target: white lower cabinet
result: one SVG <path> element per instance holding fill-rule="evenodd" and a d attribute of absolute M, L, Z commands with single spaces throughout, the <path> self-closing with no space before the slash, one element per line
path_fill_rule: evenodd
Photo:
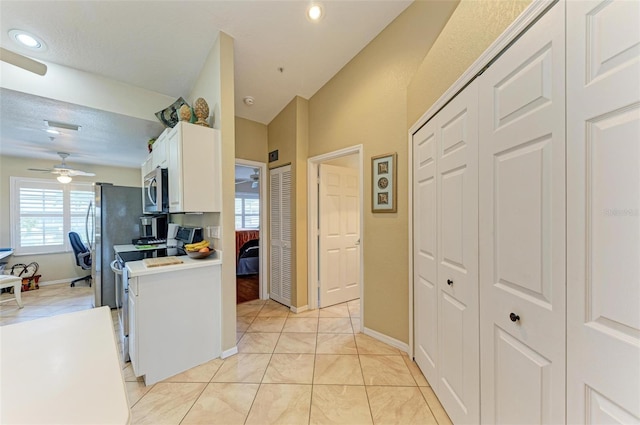
<path fill-rule="evenodd" d="M 560 1 L 550 8 L 478 77 L 413 134 L 413 258 L 415 359 L 454 423 L 518 424 L 601 423 L 640 423 L 640 135 L 640 1 Z"/>
<path fill-rule="evenodd" d="M 137 345 L 137 337 L 138 333 L 137 329 L 136 310 L 136 306 L 137 296 L 130 291 L 129 290 L 128 301 L 129 331 L 129 346 L 129 355 L 131 363 L 134 371 L 139 370 L 138 354 Z M 137 278 L 133 278 L 133 279 L 137 280 Z"/>
<path fill-rule="evenodd" d="M 166 271 L 130 277 L 129 306 L 129 350 L 135 376 L 143 376 L 147 386 L 221 356 L 221 265 L 214 265 L 183 270 Z"/>

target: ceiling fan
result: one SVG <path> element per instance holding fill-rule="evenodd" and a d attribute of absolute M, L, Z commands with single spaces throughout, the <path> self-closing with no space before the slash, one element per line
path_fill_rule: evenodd
<path fill-rule="evenodd" d="M 40 62 L 34 60 L 27 57 L 4 48 L 0 47 L 0 60 L 34 73 L 43 76 L 47 73 L 47 66 Z"/>
<path fill-rule="evenodd" d="M 253 173 L 247 178 L 245 178 L 235 179 L 235 184 L 237 185 L 243 183 L 251 183 L 251 188 L 256 189 L 254 188 L 258 188 L 260 175 L 259 174 L 259 169 L 254 169 Z"/>
<path fill-rule="evenodd" d="M 95 173 L 86 172 L 84 171 L 72 168 L 66 165 L 65 160 L 69 155 L 69 153 L 61 152 L 56 153 L 61 157 L 62 161 L 61 164 L 54 165 L 53 168 L 45 169 L 29 168 L 30 171 L 49 172 L 54 174 L 58 174 L 57 180 L 62 183 L 69 183 L 72 179 L 73 176 L 95 176 Z"/>

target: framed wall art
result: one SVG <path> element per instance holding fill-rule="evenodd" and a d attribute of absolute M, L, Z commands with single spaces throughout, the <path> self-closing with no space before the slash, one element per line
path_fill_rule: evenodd
<path fill-rule="evenodd" d="M 397 208 L 397 190 L 396 186 L 397 174 L 396 163 L 397 165 L 397 155 L 396 152 L 372 157 L 372 212 L 377 213 L 395 213 Z"/>

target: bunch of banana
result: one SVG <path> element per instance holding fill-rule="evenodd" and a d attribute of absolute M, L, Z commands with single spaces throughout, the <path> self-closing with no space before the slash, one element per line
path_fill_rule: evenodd
<path fill-rule="evenodd" d="M 209 241 L 205 240 L 203 240 L 203 241 L 195 243 L 189 244 L 184 245 L 184 250 L 192 252 L 196 252 L 203 248 L 207 247 L 208 249 L 209 245 Z"/>

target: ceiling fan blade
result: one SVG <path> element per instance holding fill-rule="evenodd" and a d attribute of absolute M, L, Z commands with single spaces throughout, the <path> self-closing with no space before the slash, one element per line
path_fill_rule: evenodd
<path fill-rule="evenodd" d="M 68 175 L 71 176 L 95 176 L 95 173 L 85 172 L 85 171 L 69 169 L 68 171 Z"/>
<path fill-rule="evenodd" d="M 29 171 L 33 171 L 46 172 L 51 172 L 54 170 L 50 169 L 44 169 L 32 168 L 28 168 Z"/>
<path fill-rule="evenodd" d="M 43 76 L 47 73 L 47 66 L 40 62 L 34 60 L 27 57 L 11 51 L 0 47 L 0 60 L 21 68 L 33 73 Z"/>

